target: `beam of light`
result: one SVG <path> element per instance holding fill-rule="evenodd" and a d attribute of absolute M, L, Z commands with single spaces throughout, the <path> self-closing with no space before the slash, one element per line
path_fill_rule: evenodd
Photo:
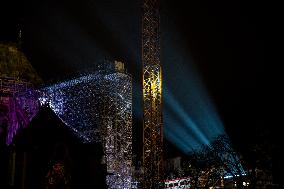
<path fill-rule="evenodd" d="M 200 143 L 195 140 L 191 141 L 193 142 L 188 142 L 186 141 L 190 138 L 189 137 L 186 133 L 182 132 L 176 132 L 176 129 L 166 129 L 164 132 L 165 135 L 170 141 L 174 141 L 176 146 L 186 153 L 192 151 L 190 150 L 195 149 L 200 146 Z M 178 126 L 178 128 L 182 128 L 179 126 Z"/>
<path fill-rule="evenodd" d="M 162 49 L 163 49 L 162 53 L 168 56 L 162 56 L 162 62 L 164 69 L 164 87 L 163 91 L 165 108 L 164 109 L 164 127 L 165 137 L 167 138 L 181 150 L 186 153 L 188 153 L 193 150 L 196 150 L 203 145 L 209 145 L 217 136 L 225 134 L 225 130 L 222 122 L 206 88 L 201 76 L 198 73 L 195 64 L 188 53 L 186 44 L 175 29 L 176 28 L 169 18 L 166 23 L 167 27 L 163 29 L 163 19 L 162 22 Z M 173 133 L 179 136 L 182 134 L 183 137 L 172 137 Z"/>
<path fill-rule="evenodd" d="M 175 98 L 167 88 L 164 89 L 165 105 L 164 117 L 165 125 L 165 137 L 168 137 L 174 144 L 178 142 L 168 135 L 168 130 L 174 130 L 173 133 L 182 133 L 187 135 L 182 137 L 181 136 L 182 143 L 189 143 L 186 145 L 192 147 L 183 149 L 181 146 L 177 145 L 180 149 L 186 153 L 190 151 L 189 149 L 195 149 L 199 146 L 206 144 L 207 145 L 218 135 L 224 134 L 224 129 L 219 118 L 217 116 L 210 104 L 203 102 L 207 99 L 202 95 L 198 95 L 194 97 L 186 99 L 180 99 L 180 102 Z M 190 100 L 196 100 L 193 104 Z M 191 107 L 184 106 L 186 104 Z"/>
<path fill-rule="evenodd" d="M 169 17 L 167 24 L 171 28 L 164 28 L 163 33 L 162 47 L 164 55 L 164 59 L 162 55 L 162 62 L 164 70 L 164 87 L 163 91 L 164 97 L 164 127 L 165 137 L 182 151 L 188 153 L 199 149 L 204 145 L 210 145 L 219 136 L 226 135 L 225 129 L 208 91 L 202 77 L 196 68 L 198 62 L 194 62 L 189 55 L 188 49 L 183 40 L 174 29 L 175 27 L 169 23 L 170 19 Z M 232 165 L 228 167 L 227 174 L 236 175 L 245 173 L 239 159 L 238 154 L 234 152 L 231 145 L 229 145 L 227 150 L 233 153 L 232 154 L 224 153 L 220 155 L 225 160 L 230 161 Z"/>
<path fill-rule="evenodd" d="M 176 99 L 172 96 L 170 92 L 165 89 L 165 94 L 167 94 L 165 98 L 165 103 L 169 105 L 175 112 L 175 116 L 177 116 L 182 120 L 183 124 L 187 126 L 188 128 L 186 129 L 192 132 L 190 133 L 194 133 L 197 137 L 198 135 L 198 139 L 200 139 L 202 143 L 207 144 L 209 143 L 209 141 L 207 137 L 201 132 L 198 126 L 187 114 L 184 110 L 179 104 Z"/>
<path fill-rule="evenodd" d="M 167 126 L 164 130 L 165 137 L 174 144 L 181 150 L 186 153 L 188 153 L 192 151 L 192 149 L 196 149 L 200 147 L 203 143 L 203 141 L 191 130 L 190 125 L 186 126 L 185 127 L 186 123 L 178 117 L 172 115 L 174 115 L 170 110 L 169 112 L 165 112 L 164 117 L 164 121 L 168 123 L 175 123 L 171 126 L 167 125 Z"/>

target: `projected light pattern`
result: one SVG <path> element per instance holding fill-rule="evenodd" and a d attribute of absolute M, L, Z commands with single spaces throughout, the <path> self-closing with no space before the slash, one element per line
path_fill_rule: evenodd
<path fill-rule="evenodd" d="M 115 62 L 115 66 L 114 64 L 106 61 L 104 66 L 98 68 L 101 69 L 95 73 L 65 82 L 60 83 L 43 89 L 43 94 L 41 98 L 41 102 L 49 105 L 58 116 L 70 127 L 75 131 L 84 142 L 102 142 L 104 149 L 105 157 L 105 161 L 107 165 L 107 171 L 112 174 L 107 176 L 107 183 L 109 188 L 114 189 L 131 188 L 132 140 L 132 84 L 131 77 L 124 73 L 124 67 L 121 67 L 121 62 Z"/>
<path fill-rule="evenodd" d="M 7 112 L 0 116 L 0 120 L 7 120 L 7 131 L 6 144 L 9 145 L 12 143 L 14 136 L 20 128 L 25 128 L 36 114 L 38 112 L 39 106 L 38 96 L 38 92 L 34 89 L 32 84 L 28 82 L 19 80 L 18 78 L 5 77 L 1 77 L 0 80 L 0 104 L 7 107 Z"/>

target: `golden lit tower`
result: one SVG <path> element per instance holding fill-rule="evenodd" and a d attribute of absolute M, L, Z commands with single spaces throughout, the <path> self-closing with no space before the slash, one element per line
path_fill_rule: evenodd
<path fill-rule="evenodd" d="M 163 132 L 162 109 L 162 72 L 160 64 L 160 50 L 159 11 L 158 0 L 144 0 L 143 8 L 142 27 L 142 51 L 143 73 L 143 110 L 144 114 L 143 129 L 143 157 L 144 179 L 144 188 L 151 189 L 158 188 L 158 184 L 163 176 L 163 157 L 162 153 L 163 143 Z"/>

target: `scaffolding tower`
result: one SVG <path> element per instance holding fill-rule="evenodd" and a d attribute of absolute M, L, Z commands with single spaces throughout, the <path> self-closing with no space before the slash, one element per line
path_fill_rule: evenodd
<path fill-rule="evenodd" d="M 160 62 L 160 31 L 159 24 L 160 20 L 159 15 L 159 9 L 158 0 L 144 0 L 143 6 L 142 29 L 142 52 L 143 74 L 143 114 L 143 158 L 144 180 L 143 187 L 148 189 L 159 188 L 159 184 L 163 177 L 163 132 L 162 109 L 162 72 Z"/>

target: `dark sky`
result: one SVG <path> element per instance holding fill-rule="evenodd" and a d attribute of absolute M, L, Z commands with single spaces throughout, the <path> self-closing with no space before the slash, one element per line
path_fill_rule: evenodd
<path fill-rule="evenodd" d="M 237 148 L 242 149 L 260 140 L 258 133 L 265 133 L 265 138 L 272 144 L 276 144 L 275 137 L 274 126 L 269 126 L 265 119 L 266 114 L 264 90 L 266 85 L 264 80 L 265 70 L 264 65 L 266 53 L 265 44 L 267 37 L 268 18 L 266 14 L 266 5 L 256 1 L 232 1 L 220 0 L 216 1 L 194 0 L 190 1 L 170 0 L 163 0 L 161 4 L 161 60 L 165 74 L 164 79 L 167 87 L 170 91 L 172 86 L 188 85 L 191 72 L 181 81 L 174 78 L 180 73 L 171 71 L 176 67 L 189 69 L 194 66 L 195 72 L 202 82 L 202 87 L 206 89 L 206 94 L 211 100 L 226 130 Z M 134 123 L 141 129 L 141 91 L 138 90 L 141 85 L 141 9 L 141 2 L 132 0 L 94 0 L 66 1 L 44 0 L 38 1 L 26 0 L 23 2 L 9 1 L 10 3 L 1 7 L 1 31 L 0 40 L 5 41 L 10 40 L 15 42 L 17 27 L 17 23 L 21 22 L 23 31 L 23 49 L 31 63 L 45 81 L 50 83 L 72 77 L 93 68 L 94 64 L 105 57 L 125 61 L 134 81 Z M 175 91 L 171 91 L 179 100 L 179 104 L 186 106 L 187 101 L 179 97 L 189 92 L 186 87 L 180 87 Z M 182 66 L 178 60 L 182 58 Z"/>

